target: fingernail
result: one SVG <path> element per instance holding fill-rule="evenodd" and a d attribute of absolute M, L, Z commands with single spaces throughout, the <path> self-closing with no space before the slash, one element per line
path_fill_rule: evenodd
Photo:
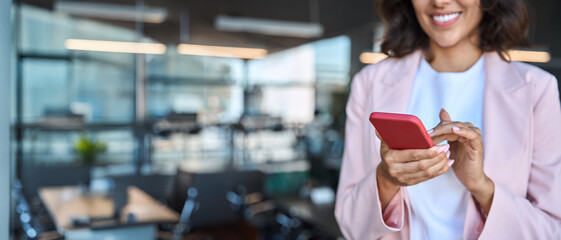
<path fill-rule="evenodd" d="M 444 144 L 445 148 L 445 151 L 443 152 L 445 152 L 449 151 L 450 147 L 450 145 L 448 144 Z"/>
<path fill-rule="evenodd" d="M 427 132 L 430 134 L 434 132 L 434 129 L 429 129 Z"/>
<path fill-rule="evenodd" d="M 449 144 L 444 144 L 446 145 L 442 145 L 437 152 L 438 155 L 439 153 L 447 151 L 449 147 Z"/>
<path fill-rule="evenodd" d="M 449 166 L 451 167 L 455 161 L 456 160 L 449 160 L 448 165 Z"/>
<path fill-rule="evenodd" d="M 455 126 L 454 126 L 451 128 L 455 131 L 459 131 L 461 129 L 459 127 Z"/>
<path fill-rule="evenodd" d="M 446 155 L 448 159 L 450 156 L 450 151 L 447 151 Z"/>

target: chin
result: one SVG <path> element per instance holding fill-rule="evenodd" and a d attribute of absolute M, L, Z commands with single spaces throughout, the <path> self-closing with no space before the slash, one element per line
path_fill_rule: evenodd
<path fill-rule="evenodd" d="M 437 44 L 438 45 L 443 48 L 447 48 L 455 46 L 457 42 L 453 41 L 455 42 L 436 42 Z"/>
<path fill-rule="evenodd" d="M 458 44 L 459 41 L 457 39 L 453 39 L 448 37 L 444 38 L 437 38 L 432 41 L 437 44 L 440 47 L 445 48 L 452 47 Z"/>

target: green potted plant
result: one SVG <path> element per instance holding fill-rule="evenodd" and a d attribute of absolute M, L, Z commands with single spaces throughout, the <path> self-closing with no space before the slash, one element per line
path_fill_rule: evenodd
<path fill-rule="evenodd" d="M 98 155 L 104 153 L 107 148 L 106 144 L 102 142 L 93 140 L 89 138 L 83 133 L 75 143 L 74 148 L 75 152 L 79 155 L 77 162 L 82 165 L 87 167 L 88 171 L 87 182 L 85 183 L 86 187 L 85 191 L 88 191 L 91 180 L 91 169 L 96 163 Z"/>
<path fill-rule="evenodd" d="M 79 139 L 74 143 L 74 149 L 80 157 L 78 160 L 81 164 L 88 166 L 92 166 L 96 163 L 98 155 L 105 152 L 107 148 L 106 144 L 102 142 L 90 139 L 85 135 L 81 135 Z"/>

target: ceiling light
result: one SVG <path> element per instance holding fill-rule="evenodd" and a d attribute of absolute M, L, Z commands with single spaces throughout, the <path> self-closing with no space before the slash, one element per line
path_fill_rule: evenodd
<path fill-rule="evenodd" d="M 215 18 L 215 28 L 220 31 L 241 32 L 257 33 L 259 34 L 279 36 L 306 38 L 314 38 L 322 36 L 324 31 L 322 25 L 314 23 L 286 21 L 239 17 L 235 17 L 220 15 Z"/>
<path fill-rule="evenodd" d="M 386 54 L 382 53 L 364 52 L 359 56 L 360 61 L 364 64 L 372 64 L 377 63 L 388 57 Z"/>
<path fill-rule="evenodd" d="M 180 54 L 191 55 L 205 56 L 222 57 L 239 58 L 244 59 L 252 59 L 261 58 L 265 57 L 268 53 L 268 51 L 264 49 L 254 48 L 227 47 L 221 46 L 195 45 L 196 44 L 179 44 L 177 49 Z"/>
<path fill-rule="evenodd" d="M 99 3 L 78 2 L 66 1 L 56 1 L 54 8 L 57 12 L 61 12 L 76 16 L 96 18 L 116 20 L 127 21 L 140 21 L 148 23 L 162 23 L 167 17 L 168 13 L 165 8 L 148 7 L 144 6 L 140 8 L 133 6 Z"/>
<path fill-rule="evenodd" d="M 551 59 L 551 57 L 549 53 L 545 51 L 536 51 L 514 50 L 510 50 L 509 52 L 508 50 L 508 55 L 512 61 L 530 62 L 543 63 L 549 62 Z"/>
<path fill-rule="evenodd" d="M 65 48 L 71 50 L 95 51 L 106 52 L 125 53 L 148 54 L 164 54 L 166 51 L 166 45 L 159 43 L 148 43 L 132 42 L 110 41 L 91 40 L 77 39 L 67 39 L 65 42 Z"/>

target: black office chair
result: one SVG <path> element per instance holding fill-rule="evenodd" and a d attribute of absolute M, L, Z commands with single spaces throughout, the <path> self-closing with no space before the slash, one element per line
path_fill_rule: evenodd
<path fill-rule="evenodd" d="M 61 239 L 65 239 L 57 231 L 56 226 L 53 220 L 50 216 L 46 208 L 39 198 L 35 198 L 30 204 L 25 196 L 23 187 L 20 181 L 16 179 L 12 184 L 12 196 L 16 204 L 16 216 L 18 220 L 20 232 L 22 237 L 28 239 L 50 240 Z"/>
<path fill-rule="evenodd" d="M 198 194 L 198 190 L 193 187 L 187 190 L 187 199 L 182 210 L 179 223 L 174 226 L 172 231 L 174 235 L 174 239 L 182 239 L 183 234 L 189 233 L 191 229 L 192 225 L 192 218 L 193 214 L 197 211 L 200 205 L 197 200 Z"/>
<path fill-rule="evenodd" d="M 197 228 L 211 227 L 230 224 L 240 220 L 240 216 L 237 212 L 233 211 L 231 203 L 227 197 L 228 193 L 236 190 L 243 185 L 247 192 L 252 193 L 258 192 L 262 194 L 264 187 L 263 174 L 259 171 L 228 171 L 212 173 L 192 173 L 179 170 L 173 188 L 172 197 L 169 201 L 169 206 L 177 212 L 182 212 L 184 204 L 188 196 L 187 191 L 191 188 L 196 188 L 198 192 L 197 200 L 200 204 L 199 210 L 192 215 L 192 227 Z"/>
<path fill-rule="evenodd" d="M 238 189 L 245 189 L 245 193 L 253 193 L 257 192 L 262 193 L 264 184 L 262 172 L 256 171 L 229 171 L 209 173 L 195 173 L 179 170 L 175 178 L 172 193 L 168 202 L 168 206 L 178 212 L 181 212 L 180 223 L 165 232 L 159 232 L 160 239 L 181 239 L 182 237 L 188 239 L 212 239 L 215 234 L 224 230 L 236 235 L 240 239 L 246 239 L 246 234 L 239 230 L 232 232 L 232 226 L 238 226 L 244 218 L 240 213 L 244 207 L 241 200 L 242 205 L 238 206 L 230 200 L 236 201 L 232 194 L 240 193 Z"/>
<path fill-rule="evenodd" d="M 24 163 L 22 166 L 22 173 L 21 180 L 23 184 L 23 192 L 28 199 L 32 199 L 37 198 L 39 189 L 43 187 L 66 186 L 71 185 L 86 184 L 90 178 L 90 170 L 88 167 L 69 164 L 44 164 Z"/>

